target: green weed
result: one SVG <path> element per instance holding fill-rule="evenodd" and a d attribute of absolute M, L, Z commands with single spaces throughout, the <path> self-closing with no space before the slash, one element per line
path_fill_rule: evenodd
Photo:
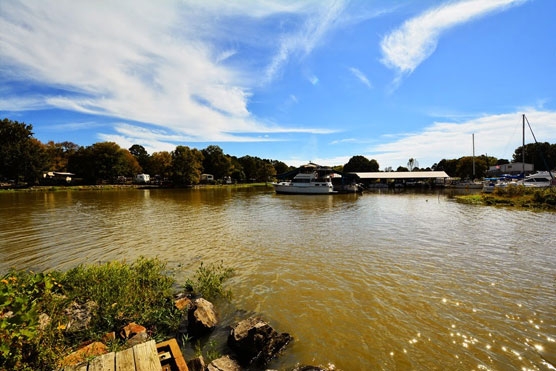
<path fill-rule="evenodd" d="M 195 273 L 193 279 L 187 279 L 185 283 L 185 289 L 201 296 L 207 299 L 212 300 L 221 297 L 230 300 L 232 295 L 231 290 L 225 289 L 223 285 L 225 281 L 233 275 L 233 269 L 225 267 L 222 262 L 215 264 L 210 264 L 206 266 L 202 263 Z"/>

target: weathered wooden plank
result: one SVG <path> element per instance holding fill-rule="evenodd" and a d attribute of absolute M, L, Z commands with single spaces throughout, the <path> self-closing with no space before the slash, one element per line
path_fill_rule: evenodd
<path fill-rule="evenodd" d="M 89 364 L 88 371 L 115 371 L 115 353 L 111 352 L 97 357 L 90 361 Z"/>
<path fill-rule="evenodd" d="M 158 355 L 155 340 L 150 341 L 145 343 L 139 344 L 133 347 L 135 362 L 135 366 L 137 371 L 161 371 L 161 364 Z"/>
<path fill-rule="evenodd" d="M 66 371 L 87 371 L 87 362 L 85 362 L 77 365 L 65 366 L 63 370 Z"/>
<path fill-rule="evenodd" d="M 132 347 L 123 351 L 116 353 L 115 362 L 116 360 L 116 371 L 135 371 L 135 366 L 134 351 Z"/>

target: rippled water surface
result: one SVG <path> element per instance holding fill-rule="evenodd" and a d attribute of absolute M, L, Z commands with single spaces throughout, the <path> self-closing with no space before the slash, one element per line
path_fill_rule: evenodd
<path fill-rule="evenodd" d="M 222 259 L 238 273 L 232 280 L 234 306 L 261 314 L 280 330 L 290 332 L 296 338 L 283 356 L 270 366 L 282 369 L 298 361 L 308 364 L 333 364 L 344 370 L 373 369 L 556 369 L 556 214 L 457 204 L 442 194 L 403 194 L 373 193 L 361 195 L 307 196 L 274 195 L 270 190 L 213 190 L 153 190 L 10 193 L 0 194 L 0 271 L 6 271 L 10 267 L 42 269 L 67 269 L 80 263 L 158 255 L 180 269 L 183 276 L 192 272 L 200 261 L 215 262 Z"/>

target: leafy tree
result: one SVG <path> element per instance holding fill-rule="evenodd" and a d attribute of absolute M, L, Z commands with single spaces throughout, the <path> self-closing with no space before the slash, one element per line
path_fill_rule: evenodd
<path fill-rule="evenodd" d="M 129 149 L 129 152 L 134 156 L 137 161 L 143 172 L 150 172 L 149 166 L 150 158 L 149 154 L 143 146 L 137 144 L 133 144 Z"/>
<path fill-rule="evenodd" d="M 525 163 L 533 163 L 535 170 L 552 170 L 556 168 L 556 144 L 550 144 L 547 142 L 543 142 L 539 143 L 530 143 L 525 145 Z M 522 146 L 520 146 L 514 150 L 513 158 L 514 162 L 522 162 Z M 546 169 L 546 167 L 543 160 L 543 156 L 548 165 L 549 169 Z"/>
<path fill-rule="evenodd" d="M 202 165 L 205 173 L 213 175 L 215 179 L 221 179 L 224 177 L 229 175 L 231 170 L 232 164 L 228 156 L 225 155 L 220 147 L 215 145 L 211 145 L 201 151 L 204 157 Z"/>
<path fill-rule="evenodd" d="M 365 157 L 360 155 L 352 156 L 349 161 L 345 164 L 343 168 L 344 172 L 376 172 L 379 170 L 379 166 L 378 162 L 374 159 L 370 160 Z"/>
<path fill-rule="evenodd" d="M 46 146 L 38 140 L 34 138 L 31 138 L 28 144 L 28 150 L 29 158 L 23 165 L 24 173 L 24 177 L 25 181 L 29 184 L 34 184 L 38 182 L 42 177 L 42 171 L 47 170 L 48 162 L 48 157 L 46 151 Z"/>
<path fill-rule="evenodd" d="M 448 175 L 452 177 L 456 176 L 456 170 L 458 162 L 458 160 L 456 159 L 442 159 L 438 164 L 434 164 L 432 168 L 436 171 L 445 171 Z"/>
<path fill-rule="evenodd" d="M 171 175 L 172 171 L 172 155 L 166 151 L 156 152 L 151 155 L 150 160 L 150 170 L 153 175 L 158 175 L 164 179 L 169 179 Z"/>
<path fill-rule="evenodd" d="M 259 165 L 257 171 L 257 180 L 267 182 L 271 180 L 276 176 L 276 172 L 275 168 L 271 163 L 266 161 L 262 161 Z"/>
<path fill-rule="evenodd" d="M 202 170 L 203 154 L 196 149 L 191 149 L 186 146 L 177 146 L 175 150 L 171 152 L 172 158 L 172 163 L 173 179 L 176 184 L 181 185 L 187 185 L 199 183 Z"/>
<path fill-rule="evenodd" d="M 240 181 L 245 179 L 245 174 L 243 170 L 243 167 L 237 157 L 233 156 L 229 156 L 230 161 L 232 166 L 231 167 L 230 174 L 231 178 L 237 181 Z"/>
<path fill-rule="evenodd" d="M 250 156 L 246 155 L 238 159 L 238 160 L 242 167 L 245 175 L 245 179 L 251 180 L 255 180 L 257 177 L 257 158 Z"/>
<path fill-rule="evenodd" d="M 281 174 L 285 173 L 290 170 L 289 169 L 288 165 L 281 161 L 275 160 L 271 160 L 271 164 L 274 166 L 276 175 L 277 174 Z"/>
<path fill-rule="evenodd" d="M 495 164 L 495 165 L 499 165 L 508 164 L 510 163 L 509 160 L 505 159 L 498 159 Z"/>
<path fill-rule="evenodd" d="M 481 178 L 485 176 L 487 168 L 486 163 L 483 159 L 479 158 L 475 158 L 475 177 L 473 177 L 473 158 L 470 156 L 466 156 L 459 159 L 457 164 L 456 171 L 456 176 L 457 176 L 463 179 L 468 178 Z"/>
<path fill-rule="evenodd" d="M 119 171 L 119 175 L 123 175 L 128 177 L 133 176 L 139 173 L 141 173 L 142 169 L 135 157 L 126 149 L 121 149 L 121 161 L 117 170 Z"/>
<path fill-rule="evenodd" d="M 99 142 L 85 148 L 80 148 L 69 158 L 68 165 L 69 170 L 81 177 L 87 182 L 92 183 L 97 182 L 100 180 L 115 181 L 118 176 L 133 176 L 141 171 L 141 168 L 133 155 L 128 150 L 120 148 L 115 142 Z"/>
<path fill-rule="evenodd" d="M 494 166 L 497 162 L 498 160 L 497 158 L 492 156 L 481 155 L 476 158 L 478 158 L 484 161 L 487 169 L 487 171 L 490 166 Z"/>
<path fill-rule="evenodd" d="M 55 171 L 68 171 L 68 164 L 69 158 L 80 148 L 77 144 L 67 141 L 56 143 L 50 140 L 46 145 L 46 152 L 48 159 L 48 170 Z"/>
<path fill-rule="evenodd" d="M 97 180 L 100 179 L 112 181 L 116 180 L 118 176 L 132 176 L 141 171 L 141 169 L 137 161 L 129 151 L 121 148 L 114 142 L 100 142 L 92 145 L 91 152 L 93 167 L 94 165 L 93 172 Z"/>
<path fill-rule="evenodd" d="M 409 170 L 409 169 L 405 167 L 399 166 L 396 170 L 396 172 L 408 172 Z"/>
<path fill-rule="evenodd" d="M 42 170 L 45 170 L 47 163 L 47 158 L 44 145 L 37 140 L 33 138 L 32 125 L 28 125 L 22 122 L 14 121 L 5 118 L 0 123 L 0 177 L 12 179 L 18 184 L 22 176 L 28 182 L 33 183 L 39 179 Z"/>

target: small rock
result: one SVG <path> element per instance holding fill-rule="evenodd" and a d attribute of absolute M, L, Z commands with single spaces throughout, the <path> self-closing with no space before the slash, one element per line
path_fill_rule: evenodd
<path fill-rule="evenodd" d="M 85 304 L 81 305 L 76 302 L 72 302 L 69 307 L 65 309 L 65 313 L 67 317 L 68 321 L 66 325 L 66 331 L 70 332 L 74 332 L 82 330 L 87 329 L 91 320 L 93 311 L 97 308 L 97 304 L 93 301 L 87 301 Z"/>
<path fill-rule="evenodd" d="M 115 340 L 115 332 L 108 332 L 110 333 L 106 333 L 102 338 L 102 342 L 106 344 L 106 343 L 111 342 Z"/>
<path fill-rule="evenodd" d="M 83 347 L 67 356 L 62 360 L 61 365 L 64 366 L 69 366 L 76 365 L 84 361 L 88 358 L 93 357 L 104 354 L 108 352 L 108 348 L 103 343 L 99 342 L 94 342 L 84 347 Z"/>
<path fill-rule="evenodd" d="M 218 322 L 214 308 L 212 303 L 202 298 L 200 298 L 195 300 L 193 308 L 189 312 L 188 317 L 189 321 L 188 326 L 191 333 L 195 335 L 199 335 L 211 331 L 215 327 Z"/>
<path fill-rule="evenodd" d="M 184 297 L 175 301 L 175 305 L 177 309 L 182 310 L 184 310 L 188 308 L 191 308 L 193 305 L 192 301 L 188 298 Z"/>
<path fill-rule="evenodd" d="M 204 360 L 203 356 L 199 356 L 199 357 L 192 359 L 186 363 L 189 370 L 190 371 L 204 371 L 206 366 Z"/>
<path fill-rule="evenodd" d="M 38 325 L 39 330 L 43 330 L 50 324 L 51 320 L 50 316 L 49 315 L 45 313 L 41 313 L 38 320 L 39 326 Z"/>
<path fill-rule="evenodd" d="M 251 317 L 251 318 L 241 321 L 233 327 L 228 338 L 228 345 L 236 352 L 241 363 L 248 365 L 252 365 L 261 366 L 267 363 L 273 358 L 291 341 L 292 337 L 286 333 L 278 333 L 266 322 L 258 317 Z"/>
<path fill-rule="evenodd" d="M 128 339 L 139 333 L 146 332 L 146 328 L 133 322 L 129 323 L 129 324 L 122 328 L 121 332 L 120 330 L 120 335 L 122 339 Z"/>
<path fill-rule="evenodd" d="M 148 336 L 146 332 L 141 332 L 134 335 L 126 341 L 126 345 L 130 347 L 146 342 L 148 340 Z"/>
<path fill-rule="evenodd" d="M 232 359 L 228 356 L 223 356 L 213 361 L 207 366 L 207 370 L 210 371 L 240 371 L 241 369 L 237 362 Z"/>

